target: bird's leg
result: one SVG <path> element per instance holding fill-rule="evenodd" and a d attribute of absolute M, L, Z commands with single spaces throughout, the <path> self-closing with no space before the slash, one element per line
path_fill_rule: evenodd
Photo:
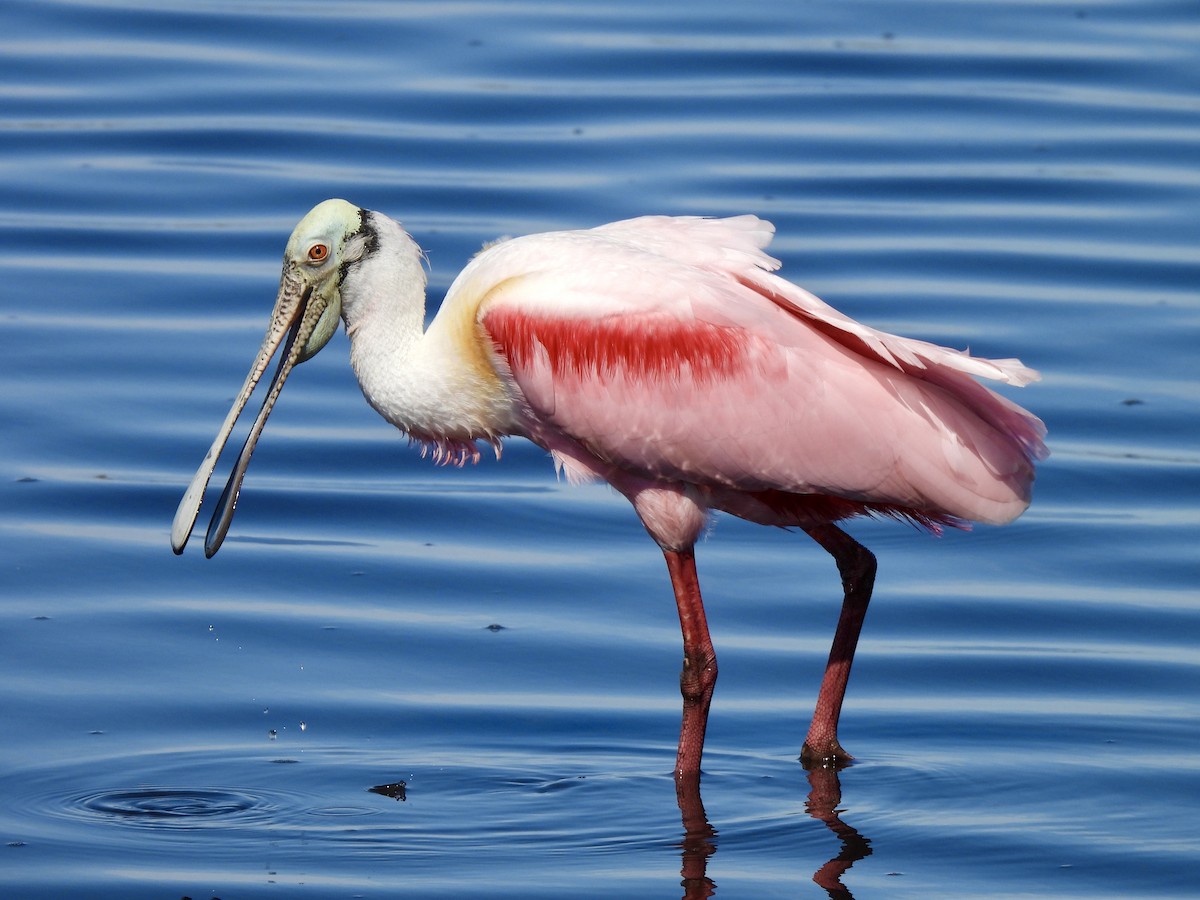
<path fill-rule="evenodd" d="M 876 560 L 872 553 L 835 525 L 825 524 L 804 530 L 834 557 L 843 583 L 844 601 L 810 727 L 801 754 L 801 760 L 806 766 L 853 759 L 838 742 L 837 727 L 856 647 L 870 599 L 876 571 Z"/>
<path fill-rule="evenodd" d="M 680 680 L 683 709 L 675 772 L 677 787 L 698 782 L 703 745 L 710 703 L 717 676 L 717 662 L 708 629 L 697 577 L 693 550 L 689 547 L 683 550 L 663 550 L 675 594 L 682 630 L 684 657 Z"/>

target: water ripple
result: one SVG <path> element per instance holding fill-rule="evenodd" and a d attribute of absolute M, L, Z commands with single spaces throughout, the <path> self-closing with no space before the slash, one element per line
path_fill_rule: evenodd
<path fill-rule="evenodd" d="M 814 2 L 394 0 L 8 0 L 2 5 L 0 329 L 0 693 L 5 897 L 137 897 L 282 894 L 530 897 L 679 895 L 681 823 L 669 771 L 678 721 L 678 622 L 660 561 L 622 497 L 559 486 L 542 452 L 514 441 L 500 463 L 454 473 L 432 470 L 360 401 L 342 336 L 294 377 L 260 447 L 229 547 L 218 560 L 169 554 L 169 517 L 261 337 L 288 229 L 317 199 L 339 195 L 401 217 L 429 253 L 432 304 L 482 243 L 499 235 L 594 224 L 641 213 L 760 214 L 775 221 L 784 273 L 869 324 L 995 356 L 1020 355 L 1046 379 L 1015 397 L 1048 419 L 1054 454 L 1040 470 L 1034 505 L 1017 526 L 931 540 L 866 522 L 851 527 L 879 555 L 880 575 L 842 726 L 859 763 L 842 773 L 844 830 L 813 818 L 797 752 L 836 616 L 837 571 L 801 537 L 723 521 L 698 553 L 722 675 L 713 706 L 704 788 L 715 835 L 708 871 L 719 897 L 798 895 L 854 828 L 874 851 L 845 875 L 846 896 L 1194 897 L 1197 721 L 1197 339 L 1200 29 L 1191 5 L 1174 0 Z"/>
<path fill-rule="evenodd" d="M 114 789 L 67 799 L 63 812 L 69 817 L 94 818 L 140 827 L 193 829 L 223 825 L 226 820 L 236 819 L 241 823 L 268 820 L 276 810 L 275 805 L 266 798 L 234 790 L 155 787 L 140 787 L 131 789 Z"/>

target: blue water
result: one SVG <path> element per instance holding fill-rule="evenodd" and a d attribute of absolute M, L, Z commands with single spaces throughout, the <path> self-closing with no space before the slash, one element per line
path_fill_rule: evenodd
<path fill-rule="evenodd" d="M 514 897 L 727 897 L 1191 898 L 1200 884 L 1200 233 L 1200 19 L 1192 2 L 805 2 L 325 2 L 258 0 L 7 0 L 0 8 L 0 813 L 0 897 Z M 429 253 L 432 304 L 480 244 L 499 235 L 586 226 L 643 213 L 758 214 L 775 221 L 786 274 L 870 325 L 1037 366 L 1045 380 L 1013 395 L 1048 421 L 1053 455 L 1041 468 L 1034 505 L 1015 525 L 931 538 L 894 523 L 855 523 L 850 530 L 878 554 L 881 572 L 843 717 L 842 740 L 859 761 L 837 775 L 805 772 L 796 761 L 838 609 L 832 561 L 807 538 L 723 519 L 697 552 L 721 668 L 701 785 L 710 832 L 685 833 L 671 777 L 678 718 L 679 629 L 660 555 L 618 496 L 559 483 L 539 449 L 513 441 L 502 459 L 461 471 L 431 467 L 363 403 L 347 363 L 344 334 L 294 375 L 259 447 L 228 543 L 215 560 L 169 552 L 170 517 L 256 351 L 274 295 L 282 246 L 296 219 L 329 195 L 400 217 Z M 368 790 L 404 781 L 403 800 Z"/>

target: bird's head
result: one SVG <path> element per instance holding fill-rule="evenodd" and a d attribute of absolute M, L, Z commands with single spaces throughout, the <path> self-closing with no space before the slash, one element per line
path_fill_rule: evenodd
<path fill-rule="evenodd" d="M 370 213 L 344 200 L 332 199 L 318 204 L 297 224 L 286 246 L 279 291 L 268 337 L 298 326 L 297 340 L 304 336 L 294 362 L 302 362 L 314 356 L 330 339 L 336 330 L 342 310 L 342 281 L 349 269 L 365 257 L 376 241 L 375 232 L 367 224 Z"/>
<path fill-rule="evenodd" d="M 227 532 L 248 463 L 261 431 L 293 366 L 314 356 L 332 338 L 343 310 L 343 282 L 373 252 L 379 236 L 371 221 L 377 215 L 338 198 L 319 203 L 299 222 L 287 243 L 278 293 L 266 335 L 244 383 L 210 449 L 179 505 L 172 529 L 172 546 L 176 553 L 181 553 L 188 539 L 212 471 L 239 416 L 275 353 L 283 350 L 264 402 L 235 464 L 208 531 L 205 548 L 208 557 L 217 551 Z"/>

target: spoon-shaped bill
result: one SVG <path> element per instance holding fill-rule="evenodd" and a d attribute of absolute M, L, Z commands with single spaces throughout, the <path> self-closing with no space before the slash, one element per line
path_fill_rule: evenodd
<path fill-rule="evenodd" d="M 267 393 L 227 481 L 207 530 L 205 542 L 205 558 L 211 558 L 221 546 L 231 524 L 244 477 L 257 442 L 286 380 L 299 358 L 317 317 L 305 315 L 296 321 L 288 331 L 286 343 Z"/>
<path fill-rule="evenodd" d="M 214 519 L 215 526 L 218 518 L 223 520 L 223 526 L 210 527 L 206 542 L 206 555 L 215 553 L 227 531 L 245 470 L 266 419 L 291 369 L 296 363 L 326 304 L 323 300 L 313 300 L 311 288 L 304 288 L 300 279 L 285 274 L 266 335 L 242 387 L 210 447 L 182 498 L 173 521 L 171 540 L 173 552 L 181 554 L 188 541 L 216 463 L 225 446 L 238 419 L 271 360 L 281 345 L 287 344 L 262 408 L 242 450 Z"/>

